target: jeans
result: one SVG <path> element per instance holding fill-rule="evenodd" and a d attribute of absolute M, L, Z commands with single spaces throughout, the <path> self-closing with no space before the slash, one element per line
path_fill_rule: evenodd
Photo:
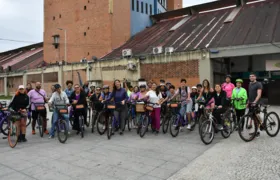
<path fill-rule="evenodd" d="M 118 108 L 115 110 L 114 109 L 114 113 L 115 119 L 116 117 L 118 121 L 119 119 L 121 130 L 123 130 L 125 126 L 125 122 L 127 115 L 128 109 L 127 111 L 127 106 L 125 105 L 123 106 L 122 106 Z"/>
<path fill-rule="evenodd" d="M 180 112 L 181 117 L 184 117 L 186 113 L 191 113 L 192 111 L 192 103 L 193 105 L 192 101 L 188 102 L 187 104 L 181 105 Z"/>
<path fill-rule="evenodd" d="M 52 124 L 50 134 L 50 136 L 54 136 L 55 131 L 56 123 L 57 122 L 59 118 L 59 114 L 57 110 L 54 110 L 52 120 Z M 69 115 L 67 114 L 63 114 L 61 115 L 66 122 L 67 129 L 69 130 Z"/>

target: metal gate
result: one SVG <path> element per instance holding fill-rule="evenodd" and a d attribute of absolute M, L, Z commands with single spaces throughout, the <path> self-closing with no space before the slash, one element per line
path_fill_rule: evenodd
<path fill-rule="evenodd" d="M 280 105 L 280 79 L 275 79 L 277 80 L 272 80 L 268 85 L 268 94 L 267 92 L 268 98 L 268 103 L 271 105 Z"/>

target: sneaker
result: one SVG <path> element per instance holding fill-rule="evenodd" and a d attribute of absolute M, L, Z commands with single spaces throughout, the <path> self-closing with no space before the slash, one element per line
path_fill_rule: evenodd
<path fill-rule="evenodd" d="M 122 131 L 118 134 L 123 135 L 123 131 Z"/>
<path fill-rule="evenodd" d="M 68 135 L 72 134 L 70 133 L 72 132 L 68 131 Z"/>
<path fill-rule="evenodd" d="M 155 134 L 157 137 L 159 133 L 159 131 L 156 131 Z"/>
<path fill-rule="evenodd" d="M 21 134 L 20 136 L 19 134 L 17 142 L 22 142 Z"/>
<path fill-rule="evenodd" d="M 35 135 L 36 134 L 35 130 L 32 130 L 32 135 Z"/>
<path fill-rule="evenodd" d="M 190 130 L 191 130 L 191 124 L 188 124 L 187 129 Z"/>
<path fill-rule="evenodd" d="M 49 139 L 53 139 L 55 137 L 51 135 L 50 134 Z"/>
<path fill-rule="evenodd" d="M 218 130 L 221 131 L 223 130 L 223 126 L 220 124 L 218 124 L 217 127 Z"/>
<path fill-rule="evenodd" d="M 106 128 L 105 124 L 102 129 L 105 130 Z"/>
<path fill-rule="evenodd" d="M 256 134 L 256 138 L 259 138 L 260 136 L 260 132 L 257 132 Z"/>
<path fill-rule="evenodd" d="M 45 130 L 44 132 L 47 136 L 49 134 L 48 130 Z"/>

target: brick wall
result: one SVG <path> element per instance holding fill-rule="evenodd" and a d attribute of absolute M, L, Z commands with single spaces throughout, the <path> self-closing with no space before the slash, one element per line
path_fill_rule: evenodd
<path fill-rule="evenodd" d="M 130 34 L 130 28 L 129 11 L 130 5 L 127 0 L 118 0 L 119 2 L 114 1 L 113 15 L 109 13 L 109 0 L 69 0 L 65 1 L 49 0 L 44 0 L 44 59 L 47 63 L 64 60 L 64 31 L 59 30 L 56 28 L 62 28 L 67 30 L 67 62 L 77 62 L 86 57 L 89 61 L 94 56 L 100 57 L 110 52 L 114 48 L 118 46 L 129 38 Z M 60 35 L 60 46 L 56 50 L 52 44 L 54 40 L 52 36 L 57 34 Z"/>
<path fill-rule="evenodd" d="M 141 78 L 144 78 L 146 81 L 151 80 L 156 81 L 154 82 L 159 83 L 159 80 L 162 79 L 169 81 L 176 86 L 179 86 L 180 82 L 180 79 L 183 78 L 187 79 L 189 86 L 195 85 L 200 82 L 199 79 L 199 64 L 198 60 L 188 60 L 190 61 L 174 62 L 162 64 L 141 64 Z"/>

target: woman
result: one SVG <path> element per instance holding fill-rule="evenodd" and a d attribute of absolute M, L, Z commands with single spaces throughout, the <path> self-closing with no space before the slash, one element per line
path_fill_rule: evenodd
<path fill-rule="evenodd" d="M 109 90 L 109 86 L 108 85 L 104 85 L 102 89 L 104 90 L 102 92 L 99 100 L 102 101 L 107 99 L 111 93 Z"/>
<path fill-rule="evenodd" d="M 122 89 L 120 80 L 115 80 L 113 86 L 113 91 L 106 100 L 107 101 L 109 101 L 113 99 L 116 104 L 116 108 L 114 112 L 114 116 L 119 119 L 121 127 L 121 130 L 120 135 L 123 135 L 123 130 L 125 126 L 125 122 L 127 115 L 127 108 L 126 104 L 125 104 L 128 99 L 128 95 L 127 94 L 126 89 L 123 88 Z"/>
<path fill-rule="evenodd" d="M 232 92 L 235 87 L 233 83 L 231 83 L 231 75 L 227 75 L 226 78 L 225 83 L 222 84 L 222 90 L 226 92 L 227 98 L 227 105 L 231 104 L 230 103 L 230 100 L 232 96 Z"/>
<path fill-rule="evenodd" d="M 147 92 L 146 89 L 146 85 L 143 84 L 139 86 L 140 90 L 138 93 L 137 98 L 137 99 L 141 99 L 146 100 L 148 99 L 143 99 L 145 96 Z"/>
<path fill-rule="evenodd" d="M 159 87 L 159 89 L 163 99 L 164 99 L 162 102 L 161 109 L 161 113 L 164 114 L 166 113 L 167 109 L 167 104 L 166 102 L 168 99 L 169 92 L 167 87 L 166 87 L 164 83 L 161 83 Z"/>
<path fill-rule="evenodd" d="M 87 124 L 87 106 L 86 95 L 85 93 L 81 91 L 81 88 L 77 83 L 74 87 L 74 91 L 71 95 L 70 98 L 72 101 L 74 112 L 74 120 L 73 129 L 76 130 L 77 130 L 77 134 L 81 133 L 80 132 L 79 116 L 81 113 L 84 117 L 84 124 Z M 84 105 L 84 108 L 81 110 L 77 111 L 76 109 L 76 105 Z"/>
<path fill-rule="evenodd" d="M 232 95 L 231 100 L 232 98 L 232 103 L 234 107 L 236 112 L 237 122 L 239 125 L 240 119 L 243 115 L 244 116 L 246 108 L 247 96 L 247 90 L 242 87 L 243 81 L 242 79 L 237 79 L 236 81 L 236 85 L 237 87 L 233 89 Z"/>
<path fill-rule="evenodd" d="M 137 86 L 136 85 L 133 89 L 133 91 L 130 95 L 128 102 L 130 102 L 132 107 L 131 106 L 131 111 L 132 119 L 135 119 L 136 113 L 135 104 L 136 104 L 135 100 L 137 99 L 139 91 L 139 87 Z"/>
<path fill-rule="evenodd" d="M 29 92 L 30 91 L 34 88 L 32 88 L 32 84 L 30 83 L 28 83 L 26 89 L 27 95 Z"/>
<path fill-rule="evenodd" d="M 158 132 L 159 134 L 160 124 L 160 117 L 161 105 L 163 101 L 162 94 L 160 93 L 156 83 L 153 83 L 151 88 L 142 99 L 147 97 L 149 98 L 149 102 L 156 104 L 152 106 L 154 107 L 154 109 L 151 116 L 152 120 L 152 129 L 155 130 L 157 136 Z"/>
<path fill-rule="evenodd" d="M 207 108 L 209 108 L 213 109 L 215 105 L 215 102 L 213 96 L 213 90 L 214 89 L 210 88 L 210 82 L 206 79 L 205 79 L 202 84 L 203 87 L 202 87 L 199 97 L 198 96 L 197 101 L 202 101 L 200 100 L 204 101 L 205 104 Z"/>
<path fill-rule="evenodd" d="M 15 95 L 11 101 L 11 102 L 9 105 L 9 109 L 11 109 L 15 111 L 16 112 L 20 112 L 21 114 L 21 120 L 16 122 L 18 127 L 19 128 L 21 133 L 18 137 L 18 142 L 25 142 L 27 141 L 26 136 L 26 127 L 27 113 L 27 109 L 29 105 L 29 98 L 23 85 L 18 86 L 18 90 Z"/>
<path fill-rule="evenodd" d="M 217 107 L 218 108 L 213 111 L 213 116 L 217 119 L 218 123 L 218 129 L 221 130 L 222 130 L 223 126 L 223 123 L 221 118 L 221 114 L 223 114 L 226 110 L 226 94 L 222 89 L 220 84 L 216 84 L 215 87 L 215 93 L 214 91 L 213 96 L 215 103 L 215 107 Z"/>

